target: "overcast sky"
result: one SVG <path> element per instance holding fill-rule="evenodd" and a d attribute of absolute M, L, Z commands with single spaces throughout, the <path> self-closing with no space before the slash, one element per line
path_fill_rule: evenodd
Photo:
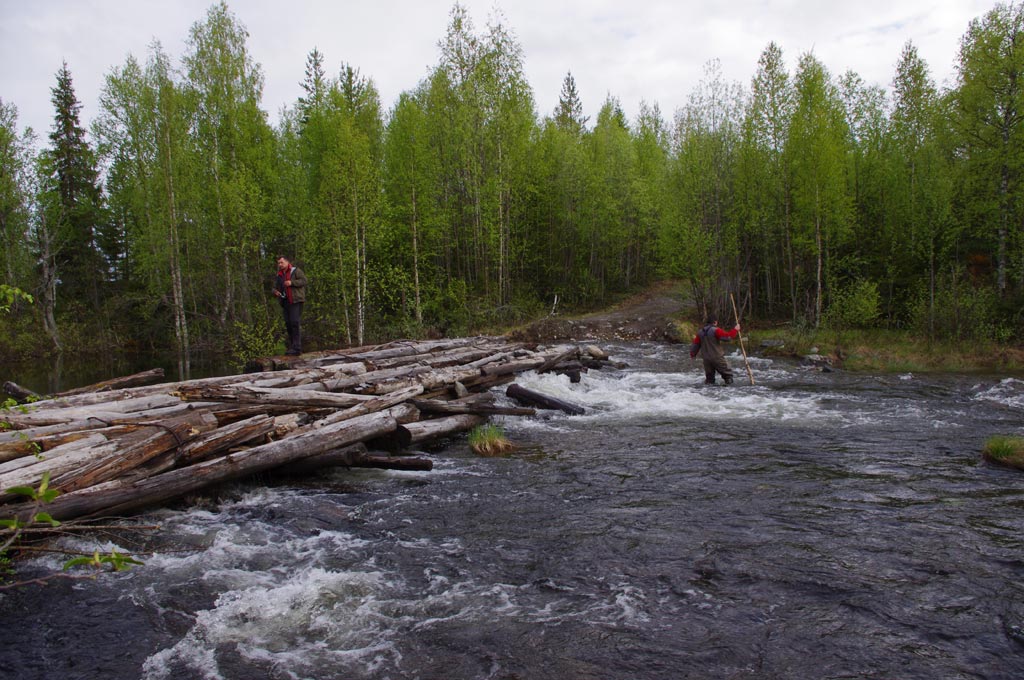
<path fill-rule="evenodd" d="M 995 0 L 734 0 L 730 2 L 667 0 L 462 0 L 480 34 L 497 8 L 525 51 L 525 70 L 541 116 L 553 111 L 566 73 L 572 71 L 587 115 L 593 118 L 608 94 L 617 97 L 631 120 L 642 102 L 657 103 L 667 120 L 685 103 L 711 59 L 719 59 L 726 78 L 749 86 L 761 52 L 771 40 L 781 47 L 791 72 L 801 54 L 812 51 L 836 77 L 851 68 L 867 82 L 888 87 L 904 43 L 912 39 L 939 86 L 952 82 L 959 43 L 971 19 L 993 8 Z M 178 65 L 192 25 L 203 20 L 213 0 L 0 0 L 0 99 L 18 106 L 20 127 L 32 126 L 42 138 L 50 131 L 53 115 L 50 90 L 63 60 L 68 62 L 85 126 L 95 117 L 104 76 L 131 53 L 144 62 L 155 38 Z M 295 105 L 307 55 L 315 46 L 324 54 L 328 73 L 334 75 L 345 61 L 375 81 L 385 107 L 390 108 L 401 92 L 414 88 L 438 60 L 438 43 L 445 34 L 454 0 L 230 0 L 229 8 L 249 32 L 248 48 L 265 75 L 263 107 L 276 125 L 281 107 Z"/>

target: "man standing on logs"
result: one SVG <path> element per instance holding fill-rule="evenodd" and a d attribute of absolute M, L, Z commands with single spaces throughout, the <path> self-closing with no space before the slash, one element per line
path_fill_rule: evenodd
<path fill-rule="evenodd" d="M 705 325 L 694 338 L 690 351 L 691 360 L 695 358 L 699 353 L 702 358 L 705 372 L 705 384 L 715 384 L 716 372 L 721 374 L 726 385 L 731 385 L 733 381 L 733 374 L 724 355 L 720 342 L 722 340 L 735 338 L 741 329 L 738 322 L 731 331 L 725 331 L 718 327 L 718 321 L 716 316 L 712 314 L 706 320 Z"/>
<path fill-rule="evenodd" d="M 288 338 L 286 355 L 296 356 L 301 354 L 301 339 L 300 328 L 302 307 L 305 300 L 305 288 L 308 281 L 302 270 L 292 265 L 290 259 L 280 255 L 277 259 L 277 272 L 274 293 L 281 303 Z"/>

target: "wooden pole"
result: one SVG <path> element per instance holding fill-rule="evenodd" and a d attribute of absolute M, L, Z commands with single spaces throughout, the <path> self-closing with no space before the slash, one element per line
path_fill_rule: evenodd
<path fill-rule="evenodd" d="M 738 331 L 737 337 L 748 375 L 750 383 L 753 387 L 755 383 L 753 375 L 743 343 L 741 334 Z M 739 321 L 737 307 L 734 299 L 734 295 L 730 291 L 730 299 L 734 313 L 734 316 L 736 321 L 736 325 L 739 325 Z"/>

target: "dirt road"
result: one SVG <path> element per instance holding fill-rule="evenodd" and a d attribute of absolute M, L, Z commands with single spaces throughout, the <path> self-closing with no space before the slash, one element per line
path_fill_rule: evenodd
<path fill-rule="evenodd" d="M 628 299 L 608 310 L 578 317 L 549 316 L 513 333 L 512 337 L 533 342 L 555 342 L 571 340 L 643 340 L 676 343 L 690 341 L 682 337 L 672 320 L 685 314 L 690 303 L 684 301 L 683 289 L 681 283 L 669 281 L 657 284 L 646 291 Z"/>

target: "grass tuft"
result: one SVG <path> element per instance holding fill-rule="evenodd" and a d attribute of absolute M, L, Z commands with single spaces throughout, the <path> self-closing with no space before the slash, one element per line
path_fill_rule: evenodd
<path fill-rule="evenodd" d="M 986 442 L 983 451 L 983 457 L 992 462 L 1024 470 L 1024 437 L 998 435 L 989 438 Z"/>
<path fill-rule="evenodd" d="M 475 427 L 469 434 L 468 440 L 470 447 L 477 455 L 491 457 L 507 455 L 514 449 L 513 444 L 506 438 L 502 427 L 490 424 Z"/>

